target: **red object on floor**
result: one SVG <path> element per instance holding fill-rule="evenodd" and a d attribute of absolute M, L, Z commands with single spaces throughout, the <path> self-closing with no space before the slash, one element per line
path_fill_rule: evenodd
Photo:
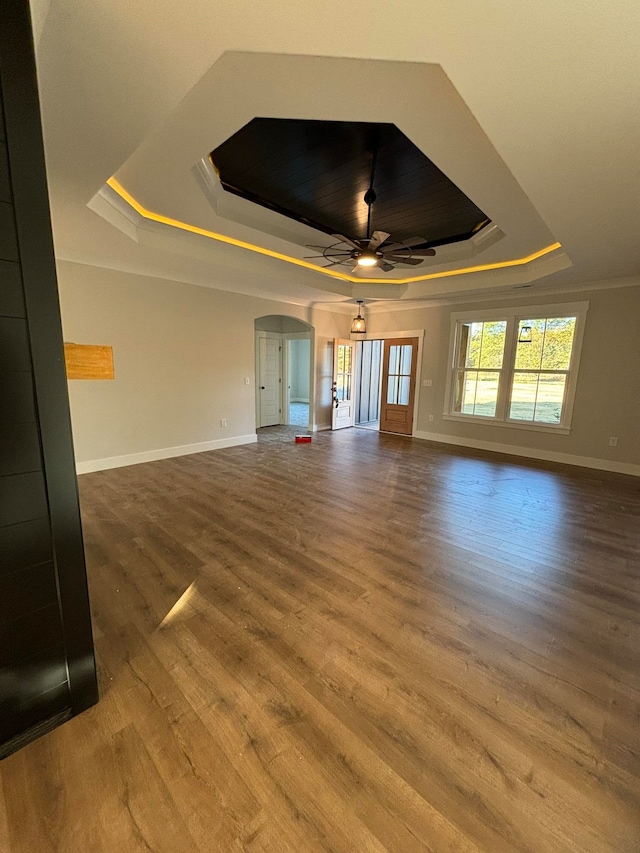
<path fill-rule="evenodd" d="M 308 435 L 296 435 L 295 438 L 295 443 L 311 443 L 312 439 L 312 436 Z"/>

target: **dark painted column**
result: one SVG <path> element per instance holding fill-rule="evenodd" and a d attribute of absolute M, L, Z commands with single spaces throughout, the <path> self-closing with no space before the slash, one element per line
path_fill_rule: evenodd
<path fill-rule="evenodd" d="M 27 0 L 4 0 L 0 25 L 0 757 L 97 701 L 97 687 L 64 362 L 62 337 L 29 9 Z"/>

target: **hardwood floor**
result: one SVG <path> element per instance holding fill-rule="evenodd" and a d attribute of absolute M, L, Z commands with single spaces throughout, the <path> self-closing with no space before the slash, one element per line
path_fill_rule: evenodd
<path fill-rule="evenodd" d="M 102 698 L 99 705 L 0 763 L 0 850 L 10 853 L 197 853 L 264 853 L 468 851 L 639 851 L 640 842 L 640 485 L 636 479 L 458 451 L 361 429 L 315 435 L 311 445 L 296 445 L 287 430 L 266 430 L 256 444 L 81 476 L 80 484 Z"/>

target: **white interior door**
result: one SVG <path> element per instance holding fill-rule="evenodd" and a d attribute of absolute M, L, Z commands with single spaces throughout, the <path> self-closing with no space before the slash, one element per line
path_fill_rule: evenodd
<path fill-rule="evenodd" d="M 355 384 L 354 380 L 355 360 L 355 341 L 334 339 L 334 360 L 332 394 L 332 429 L 335 430 L 352 426 L 354 422 L 354 404 Z"/>
<path fill-rule="evenodd" d="M 281 358 L 280 341 L 274 338 L 262 337 L 259 340 L 259 377 L 260 427 L 280 424 L 281 390 Z"/>

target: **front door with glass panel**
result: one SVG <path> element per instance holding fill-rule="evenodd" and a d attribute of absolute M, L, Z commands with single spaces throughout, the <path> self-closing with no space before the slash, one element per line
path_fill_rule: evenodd
<path fill-rule="evenodd" d="M 380 415 L 380 431 L 411 435 L 412 431 L 417 364 L 418 338 L 402 338 L 384 340 L 383 370 Z"/>
<path fill-rule="evenodd" d="M 335 339 L 334 344 L 334 363 L 332 393 L 332 429 L 335 430 L 352 426 L 354 422 L 354 407 L 353 403 L 354 391 L 353 373 L 355 362 L 354 356 L 355 342 L 347 340 Z"/>

